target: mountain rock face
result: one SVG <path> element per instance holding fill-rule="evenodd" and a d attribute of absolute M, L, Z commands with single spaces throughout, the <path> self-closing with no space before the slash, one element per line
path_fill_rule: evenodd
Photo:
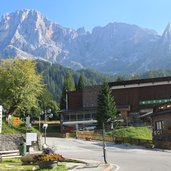
<path fill-rule="evenodd" d="M 141 28 L 135 25 L 131 25 L 122 23 L 110 23 L 103 27 L 95 27 L 90 34 L 90 32 L 86 32 L 84 28 L 81 28 L 77 30 L 63 27 L 58 24 L 51 22 L 42 16 L 40 12 L 33 10 L 23 10 L 13 13 L 4 14 L 0 22 L 0 58 L 17 57 L 23 59 L 28 58 L 37 59 L 37 58 L 49 61 L 53 63 L 58 63 L 74 69 L 91 68 L 102 72 L 115 74 L 116 73 L 139 72 L 149 70 L 149 69 L 162 67 L 169 68 L 171 63 L 171 24 L 168 24 L 162 36 L 158 35 L 155 31 Z"/>

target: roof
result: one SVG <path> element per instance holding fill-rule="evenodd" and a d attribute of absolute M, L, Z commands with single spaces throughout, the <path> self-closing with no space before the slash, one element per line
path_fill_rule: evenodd
<path fill-rule="evenodd" d="M 171 109 L 165 109 L 167 110 L 156 111 L 158 112 L 154 112 L 150 115 L 153 117 L 153 116 L 162 115 L 169 113 L 171 113 Z"/>
<path fill-rule="evenodd" d="M 110 82 L 108 83 L 110 87 L 115 86 L 123 85 L 126 86 L 124 85 L 139 84 L 150 83 L 161 82 L 166 81 L 170 82 L 171 81 L 171 77 L 157 77 L 159 78 L 155 78 L 141 79 L 132 80 L 122 81 Z"/>
<path fill-rule="evenodd" d="M 140 116 L 140 118 L 151 117 L 155 116 L 162 115 L 169 113 L 171 113 L 171 109 L 165 109 L 167 110 L 162 110 L 154 112 L 149 112 Z"/>
<path fill-rule="evenodd" d="M 72 110 L 63 109 L 58 112 L 61 113 L 72 113 L 75 112 L 73 113 L 78 112 L 86 111 L 84 112 L 89 111 L 93 111 L 97 109 L 97 108 L 92 107 L 90 108 L 80 108 Z"/>

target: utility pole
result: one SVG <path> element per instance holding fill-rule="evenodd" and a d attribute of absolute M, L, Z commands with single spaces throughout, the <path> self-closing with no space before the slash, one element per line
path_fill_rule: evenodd
<path fill-rule="evenodd" d="M 105 137 L 105 126 L 104 121 L 102 126 L 103 126 L 102 134 L 103 140 L 103 155 L 105 164 L 107 164 L 106 155 L 106 150 Z"/>
<path fill-rule="evenodd" d="M 68 110 L 68 93 L 67 95 L 68 91 L 66 88 L 66 110 Z"/>

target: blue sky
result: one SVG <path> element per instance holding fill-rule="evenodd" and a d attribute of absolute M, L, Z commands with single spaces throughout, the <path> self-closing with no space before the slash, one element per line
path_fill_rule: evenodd
<path fill-rule="evenodd" d="M 141 27 L 153 29 L 157 31 L 158 33 L 162 34 L 166 26 L 171 20 L 171 0 L 0 0 L 0 16 L 7 12 L 13 12 L 20 9 L 34 9 L 38 10 L 45 16 L 50 20 L 58 23 L 63 26 L 77 29 L 83 26 L 86 28 L 84 29 L 91 31 L 92 28 L 96 26 L 103 26 L 111 22 L 122 22 L 130 24 L 135 24 Z"/>

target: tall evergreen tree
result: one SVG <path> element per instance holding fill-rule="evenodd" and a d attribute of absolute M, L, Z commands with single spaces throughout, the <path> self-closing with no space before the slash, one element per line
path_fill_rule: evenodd
<path fill-rule="evenodd" d="M 61 98 L 60 103 L 60 109 L 66 109 L 66 100 L 67 96 L 66 95 L 67 91 L 71 91 L 75 90 L 75 83 L 72 75 L 70 71 L 67 71 L 66 78 L 65 80 L 63 89 Z"/>
<path fill-rule="evenodd" d="M 114 100 L 114 96 L 113 98 L 111 90 L 106 82 L 104 82 L 104 84 L 102 86 L 101 91 L 98 96 L 97 103 L 97 116 L 98 128 L 102 128 L 103 124 L 105 125 L 110 118 L 111 121 L 115 121 L 114 120 L 116 116 L 116 111 L 117 113 L 116 106 Z"/>
<path fill-rule="evenodd" d="M 84 88 L 85 84 L 85 80 L 83 75 L 81 74 L 78 81 L 77 90 L 82 90 Z"/>
<path fill-rule="evenodd" d="M 75 90 L 75 83 L 72 75 L 70 71 L 67 71 L 66 78 L 64 84 L 65 88 L 67 91 L 71 91 Z"/>

